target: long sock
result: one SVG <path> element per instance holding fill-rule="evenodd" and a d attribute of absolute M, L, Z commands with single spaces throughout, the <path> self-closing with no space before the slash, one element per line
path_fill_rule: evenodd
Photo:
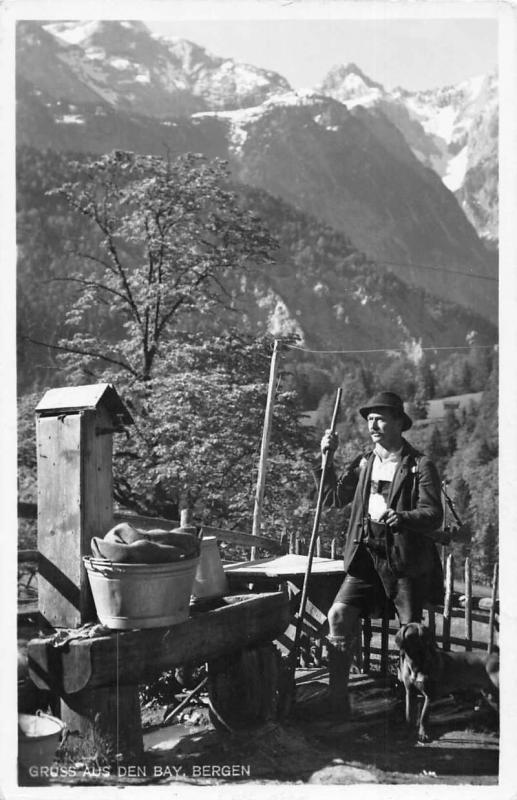
<path fill-rule="evenodd" d="M 331 635 L 327 636 L 328 646 L 329 688 L 330 696 L 341 706 L 347 710 L 349 706 L 348 683 L 349 677 L 349 672 L 353 656 L 353 647 L 355 640 L 355 634 L 350 634 L 346 636 L 335 636 Z"/>

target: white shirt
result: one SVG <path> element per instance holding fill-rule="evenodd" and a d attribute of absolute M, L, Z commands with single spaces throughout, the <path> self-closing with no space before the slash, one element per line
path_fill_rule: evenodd
<path fill-rule="evenodd" d="M 379 521 L 388 508 L 387 503 L 387 499 L 395 473 L 401 461 L 402 447 L 397 452 L 389 453 L 386 457 L 382 458 L 377 450 L 373 451 L 375 452 L 371 475 L 369 500 L 368 505 L 368 512 L 372 520 Z"/>

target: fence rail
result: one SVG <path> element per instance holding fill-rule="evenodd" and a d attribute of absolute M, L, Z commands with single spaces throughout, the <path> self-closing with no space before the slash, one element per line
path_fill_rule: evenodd
<path fill-rule="evenodd" d="M 464 565 L 464 591 L 455 590 L 453 554 L 448 554 L 445 563 L 445 596 L 443 606 L 430 607 L 426 608 L 426 621 L 444 650 L 450 650 L 452 646 L 472 650 L 494 651 L 499 627 L 498 564 L 494 567 L 492 585 L 482 597 L 474 593 L 470 559 L 466 559 Z M 396 653 L 395 647 L 390 647 L 390 637 L 394 636 L 397 629 L 387 617 L 378 621 L 367 618 L 361 621 L 359 642 L 356 663 L 364 671 L 370 670 L 372 654 L 380 657 L 380 672 L 385 675 L 389 667 L 390 653 Z M 35 577 L 37 573 L 39 556 L 37 549 L 18 550 L 18 567 L 19 585 L 25 597 L 19 601 L 20 612 L 31 613 L 37 612 L 37 594 Z M 203 525 L 203 530 L 208 534 L 215 535 L 219 541 L 232 543 L 248 548 L 257 543 L 257 537 L 240 531 Z M 173 521 L 119 512 L 114 515 L 115 522 L 127 521 L 148 529 L 152 527 L 173 527 L 179 523 Z M 318 664 L 324 661 L 325 647 L 323 634 L 319 632 L 305 643 L 305 663 L 310 662 L 311 654 Z M 259 537 L 259 546 L 275 554 L 286 552 L 283 544 L 266 537 Z M 290 536 L 289 541 L 289 553 L 303 554 L 306 549 L 305 540 L 301 537 Z M 18 508 L 20 517 L 33 518 L 37 516 L 36 504 L 20 503 Z M 340 558 L 338 541 L 335 537 L 330 544 L 330 556 L 334 559 Z M 323 555 L 322 541 L 318 540 L 316 553 Z M 453 621 L 463 620 L 463 637 L 460 625 L 454 625 Z M 480 634 L 480 625 L 484 635 L 486 627 L 486 637 Z M 481 599 L 485 607 L 478 606 Z"/>

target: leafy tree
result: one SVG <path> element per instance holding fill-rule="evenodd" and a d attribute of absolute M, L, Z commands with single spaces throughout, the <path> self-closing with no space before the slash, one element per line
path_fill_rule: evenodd
<path fill-rule="evenodd" d="M 67 315 L 67 336 L 57 345 L 61 351 L 69 354 L 68 366 L 75 369 L 76 379 L 94 378 L 107 364 L 144 382 L 151 378 L 155 359 L 181 317 L 188 325 L 188 314 L 207 315 L 215 303 L 231 303 L 224 282 L 237 270 L 240 274 L 254 264 L 269 262 L 275 243 L 258 218 L 244 208 L 231 187 L 227 165 L 219 160 L 211 161 L 202 156 L 187 154 L 171 162 L 155 157 L 116 151 L 93 162 L 75 165 L 76 179 L 52 192 L 65 197 L 71 207 L 86 217 L 95 235 L 94 248 L 90 239 L 87 250 L 76 247 L 73 254 L 78 266 L 62 278 L 66 283 L 75 285 L 77 294 Z"/>
<path fill-rule="evenodd" d="M 104 381 L 116 384 L 136 423 L 114 441 L 114 489 L 117 502 L 140 512 L 176 518 L 184 504 L 194 509 L 197 517 L 213 523 L 220 521 L 250 529 L 270 358 L 270 342 L 234 331 L 231 325 L 219 335 L 210 332 L 210 312 L 216 304 L 227 306 L 230 322 L 232 298 L 228 286 L 256 265 L 270 262 L 275 243 L 261 222 L 241 205 L 239 196 L 231 189 L 226 164 L 188 155 L 170 163 L 157 158 L 115 153 L 76 169 L 76 179 L 55 191 L 89 222 L 95 234 L 74 252 L 78 267 L 62 278 L 76 288 L 76 296 L 67 317 L 67 333 L 58 344 L 60 362 L 72 383 Z M 299 425 L 301 409 L 296 395 L 281 381 L 277 387 L 263 518 L 265 532 L 276 536 L 287 528 L 301 525 L 310 481 L 311 434 Z"/>

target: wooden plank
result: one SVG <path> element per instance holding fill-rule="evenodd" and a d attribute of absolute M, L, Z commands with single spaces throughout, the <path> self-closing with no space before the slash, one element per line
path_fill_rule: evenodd
<path fill-rule="evenodd" d="M 91 537 L 102 537 L 112 528 L 113 510 L 113 479 L 112 475 L 113 443 L 112 435 L 98 435 L 98 429 L 112 428 L 112 418 L 105 407 L 100 406 L 94 411 L 85 411 L 82 415 L 82 521 L 80 566 L 81 564 L 81 623 L 96 620 L 96 613 L 87 573 L 83 561 L 83 555 L 91 555 Z"/>
<path fill-rule="evenodd" d="M 486 651 L 487 646 L 486 641 L 472 640 L 472 649 L 477 650 Z M 451 636 L 449 639 L 449 645 L 456 645 L 460 647 L 464 647 L 465 643 L 464 638 Z M 371 646 L 371 652 L 378 654 L 382 652 L 381 647 Z M 441 643 L 442 637 L 437 635 L 436 640 L 438 645 Z M 397 653 L 398 650 L 389 648 L 388 653 Z"/>
<path fill-rule="evenodd" d="M 28 644 L 30 676 L 37 686 L 51 688 L 59 694 L 71 694 L 81 690 L 115 684 L 135 684 L 161 671 L 189 663 L 200 663 L 261 642 L 271 641 L 288 627 L 290 616 L 288 598 L 282 591 L 266 594 L 225 598 L 221 607 L 210 611 L 195 613 L 183 623 L 167 628 L 114 632 L 104 636 L 71 640 L 65 648 L 55 648 L 48 640 L 34 639 Z"/>
<path fill-rule="evenodd" d="M 80 413 L 61 417 L 42 417 L 37 420 L 38 510 L 38 549 L 40 553 L 38 584 L 39 608 L 42 616 L 55 626 L 75 627 L 81 624 L 81 587 L 82 569 L 81 560 L 82 550 L 81 533 L 82 529 L 81 514 L 82 497 L 81 474 L 81 454 L 80 450 L 82 421 Z"/>
<path fill-rule="evenodd" d="M 285 546 L 276 540 L 265 536 L 257 536 L 238 530 L 217 527 L 201 524 L 202 531 L 208 535 L 215 535 L 218 540 L 248 547 L 255 546 L 266 549 L 274 553 L 285 553 Z M 179 521 L 168 520 L 163 518 L 139 515 L 129 512 L 123 512 L 118 510 L 113 513 L 114 524 L 126 522 L 141 530 L 150 530 L 156 528 L 167 530 L 172 530 L 180 526 Z M 192 524 L 196 525 L 195 520 Z"/>
<path fill-rule="evenodd" d="M 452 554 L 449 554 L 446 561 L 445 580 L 445 593 L 443 617 L 442 639 L 443 643 L 443 649 L 446 651 L 450 649 L 450 629 L 452 605 L 453 593 L 453 584 L 454 578 L 453 574 L 454 564 L 454 559 Z"/>
<path fill-rule="evenodd" d="M 471 563 L 469 558 L 466 558 L 465 563 L 465 605 L 464 609 L 465 625 L 465 649 L 469 652 L 472 648 L 471 642 L 472 638 L 472 586 Z"/>
<path fill-rule="evenodd" d="M 17 558 L 18 564 L 27 563 L 38 563 L 40 555 L 38 550 L 27 549 L 25 550 L 18 550 Z"/>
<path fill-rule="evenodd" d="M 61 701 L 61 717 L 69 732 L 67 746 L 79 752 L 82 758 L 100 758 L 112 765 L 123 763 L 134 763 L 143 756 L 143 739 L 139 698 L 137 686 L 122 686 L 114 685 L 68 695 Z"/>
<path fill-rule="evenodd" d="M 229 578 L 233 574 L 238 574 L 249 578 L 250 580 L 255 577 L 286 578 L 304 577 L 308 562 L 308 555 L 287 554 L 277 557 L 271 557 L 248 562 L 231 563 L 225 564 L 225 572 Z M 344 574 L 343 564 L 331 559 L 315 557 L 313 561 L 311 571 L 311 576 L 320 575 L 335 575 Z"/>
<path fill-rule="evenodd" d="M 497 561 L 494 566 L 493 577 L 491 601 L 492 601 L 489 618 L 489 629 L 488 652 L 492 654 L 494 647 L 494 643 L 495 617 L 496 601 L 498 589 L 498 578 L 499 566 Z"/>
<path fill-rule="evenodd" d="M 26 519 L 37 519 L 37 503 L 19 501 L 17 505 L 18 517 Z"/>

